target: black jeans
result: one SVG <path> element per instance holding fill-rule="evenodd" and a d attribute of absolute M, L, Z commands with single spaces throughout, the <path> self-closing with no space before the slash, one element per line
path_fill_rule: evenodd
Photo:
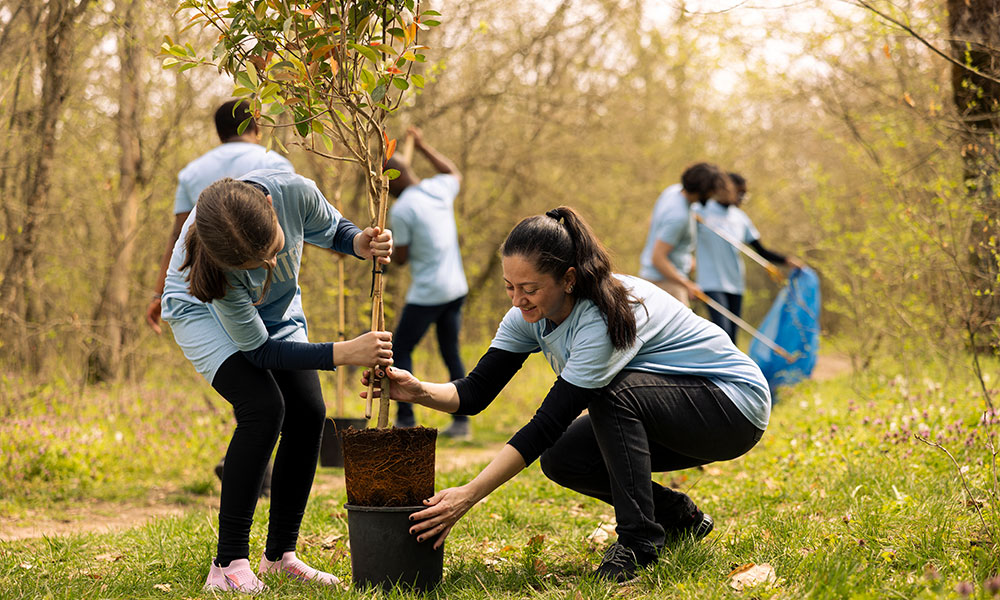
<path fill-rule="evenodd" d="M 272 560 L 294 549 L 316 469 L 325 417 L 325 407 L 317 371 L 266 370 L 255 367 L 241 354 L 233 354 L 219 368 L 212 385 L 233 407 L 237 424 L 225 458 L 219 514 L 219 537 L 216 561 L 225 567 L 231 560 L 249 557 L 249 537 L 255 508 L 269 458 L 277 442 L 278 446 L 273 465 L 269 522 L 265 553 Z"/>
<path fill-rule="evenodd" d="M 739 294 L 734 294 L 717 291 L 705 291 L 705 294 L 726 308 L 737 317 L 741 317 L 741 309 L 743 296 Z M 739 329 L 737 325 L 732 321 L 710 306 L 708 308 L 711 321 L 720 327 L 727 333 L 735 345 Z"/>
<path fill-rule="evenodd" d="M 461 297 L 443 305 L 424 306 L 407 303 L 404 307 L 399 322 L 393 336 L 393 356 L 394 366 L 412 372 L 412 352 L 433 323 L 435 326 L 437 339 L 441 355 L 448 369 L 450 380 L 460 379 L 467 374 L 459 352 L 459 334 L 461 327 L 461 310 L 466 297 Z M 413 417 L 413 409 L 410 403 L 398 402 L 397 418 Z M 463 421 L 469 418 L 464 415 L 453 415 L 454 421 Z"/>
<path fill-rule="evenodd" d="M 733 459 L 745 453 L 759 441 L 763 432 L 750 423 L 719 388 L 705 378 L 622 371 L 605 389 L 601 398 L 588 405 L 588 413 L 576 419 L 552 447 L 542 455 L 540 463 L 544 474 L 558 484 L 614 505 L 619 543 L 647 553 L 655 552 L 665 544 L 665 529 L 678 529 L 692 524 L 699 511 L 687 495 L 652 482 L 651 473 L 684 469 L 716 461 Z"/>

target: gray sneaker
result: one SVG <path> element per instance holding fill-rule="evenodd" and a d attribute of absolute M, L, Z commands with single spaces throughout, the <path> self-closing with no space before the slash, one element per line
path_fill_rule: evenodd
<path fill-rule="evenodd" d="M 441 436 L 457 440 L 464 441 L 471 440 L 471 432 L 468 420 L 453 420 L 451 424 L 440 433 Z"/>

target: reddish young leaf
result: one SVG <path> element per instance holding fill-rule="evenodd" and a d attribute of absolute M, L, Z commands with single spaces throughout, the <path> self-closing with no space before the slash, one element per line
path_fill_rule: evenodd
<path fill-rule="evenodd" d="M 397 139 L 393 139 L 388 142 L 386 153 L 386 161 L 391 158 L 394 153 L 397 143 Z"/>

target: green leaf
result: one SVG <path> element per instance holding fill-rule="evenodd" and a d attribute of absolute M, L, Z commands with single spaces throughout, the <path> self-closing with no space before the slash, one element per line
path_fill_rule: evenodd
<path fill-rule="evenodd" d="M 389 180 L 393 180 L 399 177 L 401 173 L 396 169 L 388 169 L 383 173 Z"/>
<path fill-rule="evenodd" d="M 251 116 L 246 119 L 239 124 L 237 130 L 237 135 L 242 135 L 253 121 L 253 117 Z"/>
<path fill-rule="evenodd" d="M 371 95 L 372 101 L 376 103 L 380 103 L 385 97 L 387 90 L 387 86 L 383 83 L 381 83 L 372 90 Z"/>
<path fill-rule="evenodd" d="M 296 122 L 295 127 L 297 131 L 300 136 L 305 137 L 309 134 L 310 130 L 309 122 Z"/>
<path fill-rule="evenodd" d="M 273 115 L 279 115 L 285 113 L 286 107 L 282 104 L 278 102 L 272 104 L 268 110 L 266 114 Z"/>
<path fill-rule="evenodd" d="M 314 135 L 316 135 L 321 141 L 328 152 L 332 152 L 334 146 L 332 138 L 328 135 L 324 133 L 318 133 Z"/>
<path fill-rule="evenodd" d="M 245 62 L 246 71 L 247 75 L 251 82 L 253 87 L 256 88 L 259 86 L 259 81 L 257 73 L 256 68 L 251 62 Z"/>
<path fill-rule="evenodd" d="M 252 95 L 255 91 L 243 86 L 238 86 L 233 89 L 232 96 L 236 97 L 240 97 Z"/>
<path fill-rule="evenodd" d="M 422 75 L 418 74 L 413 74 L 410 79 L 414 86 L 421 89 L 425 86 L 425 79 Z"/>
<path fill-rule="evenodd" d="M 162 66 L 164 69 L 169 68 L 181 62 L 181 61 L 176 58 L 171 56 L 166 58 L 162 61 Z"/>
<path fill-rule="evenodd" d="M 439 26 L 442 22 L 435 20 L 425 20 L 420 22 L 420 23 L 429 27 Z"/>
<path fill-rule="evenodd" d="M 370 71 L 366 69 L 362 69 L 360 74 L 363 86 L 366 92 L 374 88 L 376 84 L 376 80 L 374 74 Z"/>
<path fill-rule="evenodd" d="M 373 63 L 378 64 L 378 57 L 376 52 L 372 48 L 355 43 L 351 43 L 350 47 L 359 53 Z"/>
<path fill-rule="evenodd" d="M 240 71 L 235 74 L 236 82 L 240 85 L 244 87 L 252 90 L 256 90 L 257 86 L 250 79 L 246 72 Z"/>
<path fill-rule="evenodd" d="M 177 70 L 180 72 L 184 72 L 198 66 L 198 63 L 188 63 L 183 65 Z"/>
<path fill-rule="evenodd" d="M 422 13 L 421 12 L 421 16 L 426 15 L 437 16 L 441 16 L 441 13 L 435 10 L 427 10 Z"/>
<path fill-rule="evenodd" d="M 404 78 L 400 77 L 394 77 L 392 80 L 393 85 L 397 88 L 401 90 L 405 90 L 409 88 L 409 83 Z"/>

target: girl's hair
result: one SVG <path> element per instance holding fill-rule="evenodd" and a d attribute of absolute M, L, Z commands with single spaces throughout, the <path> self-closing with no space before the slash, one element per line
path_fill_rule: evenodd
<path fill-rule="evenodd" d="M 189 269 L 187 276 L 191 295 L 204 302 L 224 297 L 229 286 L 226 277 L 226 271 L 239 269 L 240 265 L 262 259 L 275 241 L 279 226 L 275 212 L 261 190 L 248 183 L 226 178 L 212 184 L 201 193 L 197 204 L 195 222 L 189 227 L 185 241 L 186 258 L 180 270 Z M 255 305 L 261 302 L 269 289 L 272 277 L 271 267 L 267 266 L 268 271 L 263 292 Z"/>
<path fill-rule="evenodd" d="M 571 207 L 563 206 L 541 215 L 526 218 L 516 225 L 500 247 L 501 256 L 522 256 L 533 263 L 537 271 L 553 276 L 558 282 L 571 266 L 576 268 L 575 296 L 593 301 L 605 318 L 613 347 L 620 350 L 630 347 L 636 340 L 636 320 L 631 306 L 634 302 L 624 285 L 613 276 L 611 259 L 607 250 L 580 215 Z"/>

